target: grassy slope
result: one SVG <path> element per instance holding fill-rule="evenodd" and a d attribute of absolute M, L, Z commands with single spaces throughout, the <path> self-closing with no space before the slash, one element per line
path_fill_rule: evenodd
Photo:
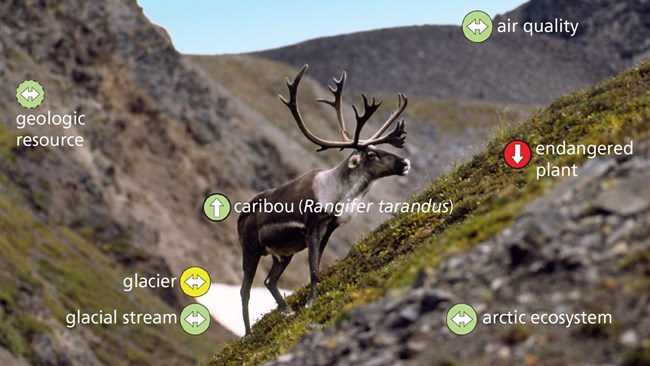
<path fill-rule="evenodd" d="M 222 85 L 232 92 L 236 97 L 271 121 L 277 121 L 282 126 L 287 127 L 286 132 L 294 132 L 293 121 L 286 109 L 275 96 L 288 93 L 283 81 L 284 76 L 294 77 L 296 70 L 291 67 L 282 63 L 252 56 L 242 55 L 224 55 L 216 56 L 190 55 L 191 59 Z M 301 88 L 301 96 L 306 102 L 301 105 L 306 113 L 318 113 L 314 108 L 314 104 L 306 101 L 316 98 L 313 90 L 316 86 L 308 75 L 300 85 L 309 85 L 305 88 Z M 286 125 L 282 121 L 286 121 Z"/>
<path fill-rule="evenodd" d="M 442 139 L 462 135 L 472 130 L 491 130 L 495 128 L 507 128 L 514 121 L 522 121 L 525 117 L 533 114 L 539 108 L 532 106 L 528 106 L 513 104 L 503 104 L 491 101 L 487 101 L 467 99 L 452 99 L 448 98 L 440 99 L 429 98 L 416 96 L 409 98 L 409 104 L 407 108 L 408 114 L 406 118 L 409 122 L 435 123 L 440 133 L 445 135 Z"/>
<path fill-rule="evenodd" d="M 259 364 L 288 350 L 309 328 L 321 324 L 325 326 L 337 321 L 350 308 L 383 296 L 388 290 L 402 288 L 412 283 L 421 269 L 437 265 L 442 255 L 449 251 L 468 248 L 493 235 L 511 223 L 524 204 L 547 191 L 558 180 L 552 179 L 536 180 L 534 164 L 552 163 L 558 165 L 584 162 L 586 157 L 559 157 L 552 156 L 534 157 L 533 163 L 526 168 L 518 171 L 507 168 L 501 157 L 503 146 L 512 139 L 523 139 L 532 145 L 558 143 L 564 140 L 570 143 L 622 143 L 647 136 L 650 129 L 650 60 L 593 88 L 560 98 L 529 121 L 495 137 L 483 153 L 477 155 L 468 163 L 457 166 L 414 199 L 415 201 L 436 200 L 454 200 L 453 215 L 436 215 L 417 213 L 399 215 L 385 223 L 355 246 L 348 256 L 324 271 L 324 280 L 319 286 L 319 296 L 314 306 L 308 309 L 302 308 L 307 292 L 304 287 L 289 298 L 289 303 L 297 310 L 296 315 L 286 318 L 275 311 L 267 315 L 256 324 L 251 335 L 227 347 L 211 361 L 210 365 L 226 365 Z"/>
<path fill-rule="evenodd" d="M 65 227 L 49 227 L 41 222 L 33 213 L 23 208 L 28 206 L 24 200 L 6 177 L 0 174 L 0 308 L 0 347 L 4 347 L 16 356 L 34 362 L 31 341 L 42 335 L 61 337 L 65 324 L 66 315 L 79 309 L 84 312 L 92 313 L 102 309 L 106 312 L 118 308 L 118 315 L 133 311 L 137 313 L 178 313 L 150 291 L 139 289 L 129 293 L 122 291 L 121 283 L 127 271 L 108 259 L 97 246 L 78 234 Z M 166 360 L 165 364 L 192 363 L 215 348 L 209 339 L 190 336 L 182 332 L 179 325 L 148 326 L 144 325 L 124 326 L 120 325 L 104 326 L 83 325 L 71 331 L 79 340 L 71 339 L 70 343 L 85 340 L 98 358 L 103 364 L 117 365 L 121 364 L 158 365 L 161 359 Z M 0 159 L 15 159 L 11 147 L 15 139 L 12 132 L 0 126 Z"/>

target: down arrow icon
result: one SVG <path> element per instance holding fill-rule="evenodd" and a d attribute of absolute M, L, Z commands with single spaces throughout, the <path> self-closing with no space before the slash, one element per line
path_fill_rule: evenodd
<path fill-rule="evenodd" d="M 532 154 L 529 145 L 523 141 L 519 140 L 513 140 L 507 144 L 503 152 L 503 157 L 506 163 L 512 168 L 516 169 L 520 169 L 526 166 L 530 162 Z"/>

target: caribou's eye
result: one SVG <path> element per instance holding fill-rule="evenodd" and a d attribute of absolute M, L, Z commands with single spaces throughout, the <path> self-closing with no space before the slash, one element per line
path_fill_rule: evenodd
<path fill-rule="evenodd" d="M 371 160 L 376 160 L 378 159 L 378 155 L 374 152 L 369 152 L 367 155 L 368 159 Z"/>

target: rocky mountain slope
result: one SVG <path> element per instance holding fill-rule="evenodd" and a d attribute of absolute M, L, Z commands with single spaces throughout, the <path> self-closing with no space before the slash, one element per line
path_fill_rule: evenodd
<path fill-rule="evenodd" d="M 112 325 L 77 325 L 70 328 L 67 322 L 69 314 L 102 312 L 110 315 L 115 308 L 120 314 L 178 313 L 178 309 L 165 302 L 170 297 L 144 289 L 125 294 L 121 287 L 124 277 L 133 274 L 106 255 L 102 246 L 67 227 L 47 224 L 43 215 L 29 211 L 30 204 L 5 174 L 0 174 L 0 263 L 3 270 L 0 274 L 0 364 L 9 366 L 40 365 L 165 365 L 190 364 L 212 352 L 228 338 L 213 329 L 205 338 L 193 339 L 183 332 L 177 324 L 157 326 L 134 325 L 130 326 Z M 145 254 L 129 251 L 134 261 L 149 258 Z M 153 269 L 164 273 L 166 267 Z M 2 155 L 6 156 L 8 150 L 2 149 Z M 21 157 L 9 156 L 14 160 Z"/>
<path fill-rule="evenodd" d="M 174 312 L 192 300 L 177 291 L 141 291 L 143 299 L 126 296 L 120 289 L 122 278 L 137 272 L 145 276 L 178 275 L 187 267 L 198 265 L 207 268 L 218 282 L 238 283 L 240 256 L 233 219 L 217 225 L 205 219 L 200 209 L 205 196 L 214 191 L 227 192 L 232 200 L 247 200 L 257 191 L 285 181 L 318 162 L 300 145 L 284 138 L 284 134 L 174 50 L 164 31 L 150 24 L 134 1 L 118 0 L 94 2 L 74 1 L 6 2 L 0 4 L 0 79 L 9 91 L 0 95 L 0 185 L 3 199 L 1 236 L 3 274 L 0 307 L 0 349 L 15 362 L 67 364 L 115 364 L 117 358 L 125 362 L 178 364 L 191 361 L 213 352 L 231 336 L 221 329 L 198 341 L 174 328 L 161 328 L 156 336 L 144 329 L 134 331 L 126 328 L 113 332 L 93 326 L 77 333 L 64 327 L 65 314 L 78 308 L 91 313 L 113 305 L 125 310 Z M 17 115 L 84 113 L 86 125 L 65 129 L 58 127 L 17 128 Z M 15 146 L 18 135 L 55 136 L 63 134 L 83 136 L 84 148 L 31 148 Z M 35 110 L 25 110 L 17 103 L 13 89 L 26 79 L 35 79 L 45 87 L 45 102 Z M 148 350 L 156 359 L 142 355 Z M 296 154 L 305 158 L 293 163 Z"/>
<path fill-rule="evenodd" d="M 111 244 L 124 236 L 128 246 L 163 260 L 175 274 L 192 265 L 211 266 L 222 281 L 238 281 L 239 272 L 216 263 L 238 261 L 236 234 L 232 222 L 213 225 L 203 218 L 200 209 L 206 195 L 216 190 L 228 192 L 234 201 L 249 198 L 255 191 L 277 184 L 295 176 L 299 169 L 285 158 L 302 148 L 286 140 L 283 149 L 277 149 L 277 131 L 259 115 L 245 106 L 222 87 L 203 76 L 202 72 L 174 49 L 161 29 L 152 26 L 134 2 L 113 0 L 104 2 L 41 2 L 35 5 L 12 1 L 2 6 L 3 63 L 0 76 L 4 85 L 18 85 L 23 79 L 34 78 L 46 87 L 47 99 L 34 113 L 50 110 L 54 113 L 85 113 L 87 124 L 66 131 L 85 137 L 86 145 L 79 149 L 64 149 L 55 152 L 44 149 L 19 149 L 20 159 L 4 162 L 2 169 L 27 197 L 42 197 L 31 206 L 50 223 L 84 229 L 90 239 L 111 252 Z M 11 93 L 5 93 L 0 101 L 4 116 L 1 122 L 15 132 L 14 116 L 24 112 Z M 32 134 L 60 134 L 62 129 L 27 129 Z"/>
<path fill-rule="evenodd" d="M 209 363 L 213 365 L 261 364 L 274 358 L 269 364 L 402 364 L 406 365 L 507 364 L 552 365 L 559 364 L 599 364 L 644 365 L 648 363 L 648 270 L 648 224 L 650 209 L 646 182 L 650 153 L 650 62 L 645 62 L 595 87 L 559 99 L 529 121 L 493 139 L 484 151 L 440 179 L 416 198 L 415 203 L 441 197 L 453 200 L 456 208 L 451 216 L 415 212 L 395 217 L 356 245 L 347 257 L 326 270 L 319 288 L 319 298 L 311 308 L 304 309 L 305 288 L 288 298 L 297 314 L 287 317 L 273 311 L 255 326 L 251 335 L 227 347 Z M 479 315 L 516 310 L 520 312 L 587 312 L 612 314 L 613 323 L 570 328 L 547 326 L 488 326 L 479 324 L 474 333 L 460 338 L 450 333 L 444 322 L 445 311 L 456 301 L 474 304 Z M 524 139 L 533 145 L 567 143 L 607 144 L 635 142 L 634 156 L 590 159 L 585 156 L 535 155 L 533 165 L 518 171 L 507 168 L 502 159 L 503 145 L 514 139 Z M 578 177 L 537 179 L 534 165 L 584 164 Z"/>
<path fill-rule="evenodd" d="M 352 90 L 388 93 L 387 87 L 400 89 L 411 95 L 479 99 L 494 101 L 533 104 L 546 104 L 563 94 L 589 86 L 647 56 L 650 26 L 647 22 L 648 4 L 644 1 L 584 1 L 568 3 L 561 1 L 540 1 L 527 3 L 511 13 L 496 17 L 495 22 L 509 18 L 513 20 L 545 20 L 556 17 L 581 21 L 581 28 L 576 37 L 570 39 L 543 35 L 532 37 L 521 31 L 514 34 L 494 33 L 488 41 L 477 46 L 464 38 L 458 26 L 424 26 L 377 30 L 311 40 L 299 44 L 255 53 L 261 56 L 288 63 L 296 67 L 306 62 L 314 66 L 314 76 L 323 84 L 336 70 L 345 69 L 357 77 L 349 82 Z"/>
<path fill-rule="evenodd" d="M 225 223 L 220 231 L 203 218 L 200 209 L 204 196 L 217 189 L 230 191 L 236 200 L 261 187 L 272 185 L 295 175 L 295 168 L 283 162 L 282 155 L 255 125 L 262 119 L 215 83 L 205 82 L 200 70 L 174 50 L 163 31 L 151 25 L 134 2 L 114 0 L 101 2 L 70 1 L 4 2 L 0 7 L 0 79 L 9 91 L 0 96 L 0 185 L 2 193 L 0 261 L 3 271 L 0 307 L 0 342 L 4 364 L 17 363 L 89 365 L 94 364 L 186 364 L 215 351 L 230 335 L 215 325 L 207 337 L 194 340 L 174 325 L 155 329 L 144 327 L 86 327 L 72 330 L 65 327 L 65 315 L 73 311 L 94 312 L 114 306 L 121 311 L 174 312 L 192 300 L 179 292 L 140 290 L 138 295 L 128 296 L 120 289 L 123 278 L 137 272 L 144 276 L 177 275 L 190 265 L 202 265 L 223 281 L 237 281 L 239 274 L 235 267 L 218 265 L 224 261 L 239 262 L 234 229 Z M 53 126 L 17 130 L 16 116 L 48 113 L 86 114 L 86 125 L 64 130 Z M 24 135 L 77 135 L 85 137 L 85 147 L 60 149 L 16 147 L 17 136 Z M 12 90 L 25 79 L 36 79 L 46 88 L 45 102 L 32 112 L 19 106 Z M 240 151 L 241 155 L 218 153 Z M 222 173 L 237 170 L 237 175 Z"/>

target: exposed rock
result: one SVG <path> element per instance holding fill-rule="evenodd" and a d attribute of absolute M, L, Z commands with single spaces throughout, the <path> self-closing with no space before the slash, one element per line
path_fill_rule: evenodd
<path fill-rule="evenodd" d="M 204 219 L 198 210 L 207 194 L 226 191 L 232 201 L 247 201 L 259 190 L 269 188 L 296 176 L 300 172 L 289 153 L 307 155 L 304 148 L 275 129 L 273 125 L 239 101 L 173 48 L 165 32 L 150 23 L 135 2 L 120 0 L 93 2 L 72 0 L 67 1 L 8 2 L 0 7 L 0 79 L 4 85 L 17 85 L 27 78 L 37 79 L 46 89 L 46 100 L 34 113 L 84 113 L 87 125 L 69 129 L 66 133 L 84 136 L 86 146 L 76 149 L 13 149 L 18 159 L 0 160 L 0 168 L 30 201 L 32 208 L 47 223 L 84 231 L 89 239 L 135 271 L 153 272 L 159 268 L 177 275 L 188 266 L 200 265 L 208 269 L 222 282 L 238 283 L 242 274 L 238 265 L 222 266 L 214 263 L 240 263 L 235 219 L 217 225 Z M 0 122 L 11 131 L 41 135 L 60 135 L 63 129 L 42 127 L 16 131 L 14 117 L 25 112 L 10 93 L 0 100 L 0 106 L 7 117 Z M 306 270 L 288 273 L 284 279 L 293 284 L 302 283 Z M 308 267 L 296 260 L 297 269 Z"/>

